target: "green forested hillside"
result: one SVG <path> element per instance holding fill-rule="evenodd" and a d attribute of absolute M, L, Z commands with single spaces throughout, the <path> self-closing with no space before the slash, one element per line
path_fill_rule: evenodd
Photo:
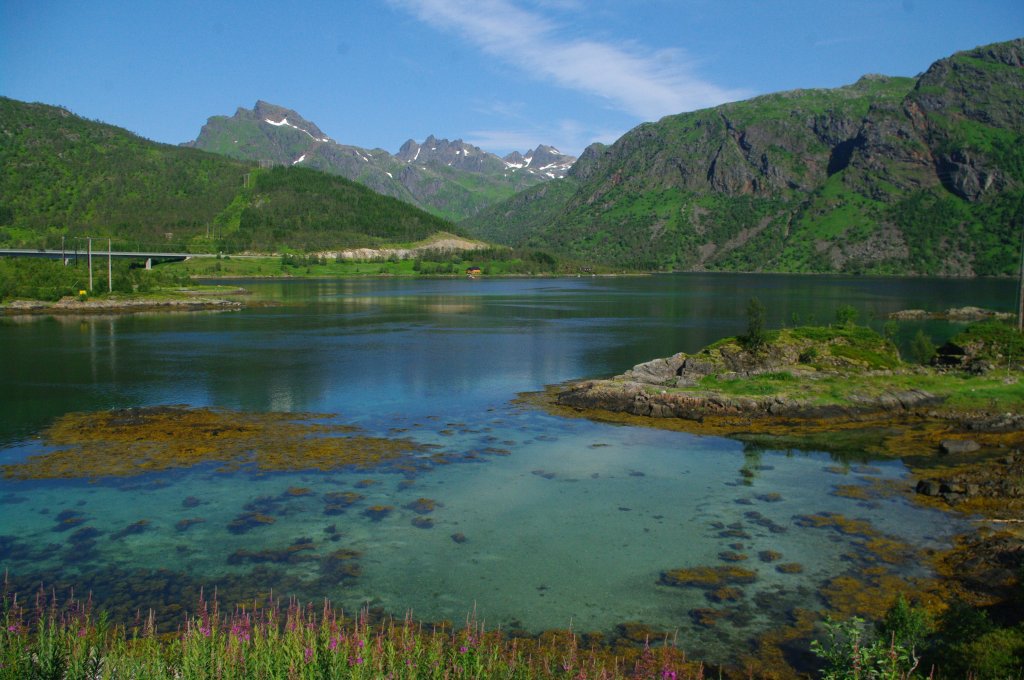
<path fill-rule="evenodd" d="M 202 230 L 235 198 L 251 166 L 194 150 L 153 143 L 113 126 L 83 119 L 61 108 L 0 98 L 0 240 L 5 246 L 59 246 L 61 234 L 69 237 L 86 235 L 122 237 L 151 242 L 179 242 Z"/>
<path fill-rule="evenodd" d="M 400 242 L 422 239 L 436 231 L 457 231 L 452 225 L 411 206 L 340 178 L 298 168 L 258 169 L 255 164 L 193 149 L 154 143 L 117 127 L 83 119 L 62 108 L 0 98 L 0 247 L 59 247 L 62 237 L 69 243 L 80 236 L 111 237 L 120 247 L 213 252 L 217 251 L 345 248 L 396 240 Z"/>
<path fill-rule="evenodd" d="M 240 197 L 245 205 L 238 215 L 237 224 L 230 224 L 224 240 L 227 248 L 231 251 L 257 249 L 262 244 L 278 244 L 306 252 L 326 250 L 343 245 L 347 247 L 370 247 L 386 243 L 409 243 L 427 238 L 435 232 L 454 229 L 451 224 L 440 218 L 426 213 L 397 200 L 382 196 L 357 183 L 310 169 L 276 167 L 256 175 L 251 191 L 244 192 Z"/>
<path fill-rule="evenodd" d="M 974 276 L 1010 274 L 1016 265 L 1024 216 L 1024 39 L 965 51 L 936 63 L 917 79 L 866 76 L 853 85 L 831 90 L 800 90 L 763 96 L 706 110 L 670 116 L 635 128 L 610 146 L 590 148 L 575 165 L 568 178 L 526 191 L 462 224 L 475 235 L 515 245 L 542 244 L 576 258 L 631 268 L 697 270 L 832 272 Z"/>

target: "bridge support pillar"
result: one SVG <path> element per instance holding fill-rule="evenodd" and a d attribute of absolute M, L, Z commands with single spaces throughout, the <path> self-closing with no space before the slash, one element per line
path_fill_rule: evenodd
<path fill-rule="evenodd" d="M 145 266 L 146 271 L 147 270 L 151 270 L 152 268 L 152 258 L 147 258 Z"/>

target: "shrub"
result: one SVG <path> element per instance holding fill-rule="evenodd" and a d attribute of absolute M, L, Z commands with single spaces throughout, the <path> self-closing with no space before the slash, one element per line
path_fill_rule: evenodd
<path fill-rule="evenodd" d="M 909 677 L 917 667 L 918 661 L 913 652 L 895 639 L 887 643 L 880 639 L 871 640 L 865 636 L 864 619 L 853 617 L 845 622 L 836 622 L 828 618 L 824 622 L 827 638 L 825 644 L 817 640 L 811 641 L 811 651 L 823 661 L 822 677 L 826 680 L 850 680 L 864 678 L 895 680 Z"/>
<path fill-rule="evenodd" d="M 919 329 L 916 334 L 911 343 L 910 350 L 912 359 L 916 362 L 922 364 L 928 364 L 935 354 L 936 348 L 930 337 L 925 334 L 923 330 Z"/>
<path fill-rule="evenodd" d="M 746 349 L 755 350 L 762 348 L 766 343 L 766 336 L 764 328 L 765 308 L 763 304 L 758 298 L 754 297 L 748 301 L 746 309 L 748 325 L 746 334 L 739 338 L 740 342 Z"/>
<path fill-rule="evenodd" d="M 858 311 L 850 305 L 842 305 L 836 312 L 836 323 L 842 327 L 849 328 L 854 326 L 858 317 Z"/>

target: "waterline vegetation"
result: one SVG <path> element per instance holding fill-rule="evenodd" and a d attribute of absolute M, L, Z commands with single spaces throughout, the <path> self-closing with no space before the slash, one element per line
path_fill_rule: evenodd
<path fill-rule="evenodd" d="M 326 600 L 318 607 L 291 600 L 285 605 L 272 599 L 222 613 L 216 598 L 202 599 L 173 633 L 158 633 L 152 614 L 129 623 L 112 622 L 105 614 L 95 612 L 89 600 L 57 601 L 56 595 L 41 589 L 27 602 L 5 588 L 2 597 L 2 629 L 0 633 L 0 680 L 21 680 L 25 678 L 102 678 L 137 677 L 150 679 L 323 678 L 625 678 L 676 679 L 705 677 L 703 664 L 691 661 L 668 639 L 653 639 L 625 656 L 591 645 L 569 629 L 537 638 L 519 638 L 488 628 L 471 613 L 458 628 L 450 623 L 427 625 L 415 621 L 410 612 L 402 620 L 372 617 L 366 608 L 350 619 Z"/>

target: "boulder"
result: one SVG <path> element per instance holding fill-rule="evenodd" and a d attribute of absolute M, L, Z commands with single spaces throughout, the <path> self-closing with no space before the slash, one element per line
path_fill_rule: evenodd
<path fill-rule="evenodd" d="M 670 357 L 656 359 L 636 365 L 620 377 L 625 380 L 647 384 L 662 385 L 674 383 L 686 358 L 684 354 L 680 353 Z"/>

